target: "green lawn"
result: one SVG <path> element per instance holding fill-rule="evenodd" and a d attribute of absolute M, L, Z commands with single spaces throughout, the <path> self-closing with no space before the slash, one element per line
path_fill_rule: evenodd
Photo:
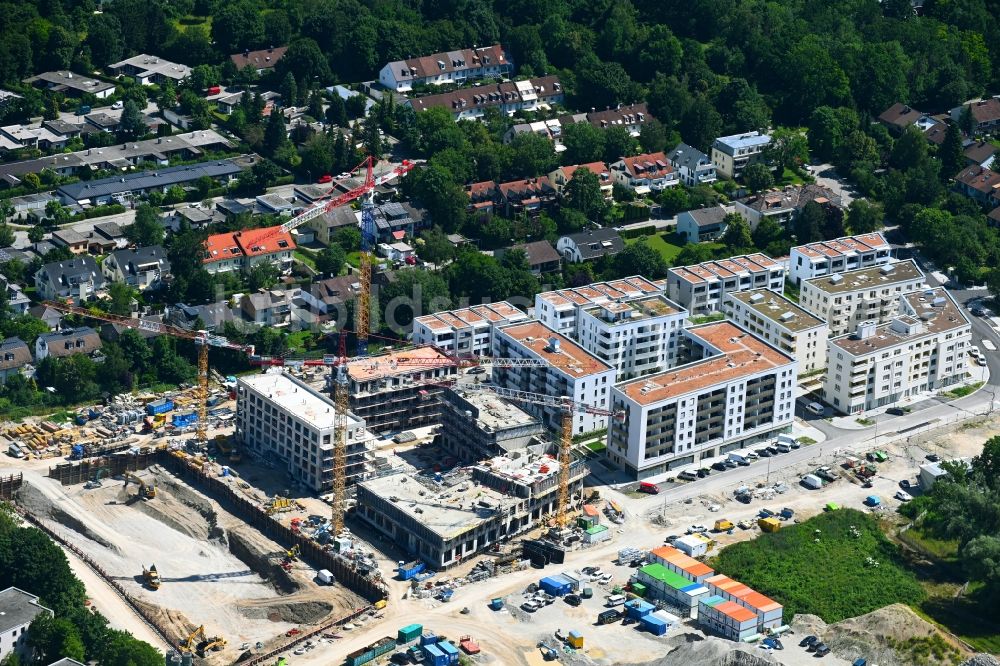
<path fill-rule="evenodd" d="M 293 253 L 293 257 L 298 260 L 305 264 L 314 270 L 316 270 L 316 265 L 313 256 L 299 248 L 297 248 Z"/>
<path fill-rule="evenodd" d="M 347 263 L 356 268 L 360 268 L 360 251 L 354 251 L 347 254 L 346 259 Z"/>
<path fill-rule="evenodd" d="M 645 239 L 646 243 L 660 254 L 669 265 L 675 265 L 675 259 L 681 251 L 685 242 L 675 233 L 659 233 L 647 236 L 642 236 L 635 238 L 625 239 L 626 244 L 630 245 Z M 725 247 L 721 244 L 717 243 L 706 243 L 714 252 Z"/>

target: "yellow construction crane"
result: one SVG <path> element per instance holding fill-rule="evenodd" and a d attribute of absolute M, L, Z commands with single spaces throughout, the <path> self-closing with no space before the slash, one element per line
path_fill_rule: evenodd
<path fill-rule="evenodd" d="M 155 479 L 148 481 L 131 472 L 124 473 L 125 481 L 124 487 L 126 491 L 130 481 L 135 482 L 139 490 L 139 496 L 145 499 L 152 499 L 156 497 Z"/>

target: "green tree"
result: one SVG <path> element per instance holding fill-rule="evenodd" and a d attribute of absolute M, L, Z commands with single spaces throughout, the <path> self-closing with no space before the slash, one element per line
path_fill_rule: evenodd
<path fill-rule="evenodd" d="M 570 179 L 564 187 L 564 197 L 565 205 L 582 213 L 588 220 L 596 220 L 603 216 L 606 205 L 598 176 L 588 169 L 583 167 L 575 169 Z"/>
<path fill-rule="evenodd" d="M 204 91 L 221 83 L 221 76 L 219 68 L 212 66 L 203 64 L 193 67 L 188 80 L 188 84 L 193 88 L 200 91 Z"/>
<path fill-rule="evenodd" d="M 404 332 L 411 323 L 414 317 L 448 308 L 450 304 L 450 295 L 448 286 L 442 276 L 435 272 L 413 269 L 403 269 L 396 272 L 394 281 L 382 289 L 379 295 L 380 306 L 386 314 L 385 325 L 391 330 L 398 333 Z"/>
<path fill-rule="evenodd" d="M 863 199 L 856 199 L 849 205 L 846 218 L 847 224 L 852 234 L 860 234 L 873 232 L 883 228 L 884 224 L 884 213 L 881 204 Z"/>
<path fill-rule="evenodd" d="M 729 213 L 724 217 L 723 222 L 726 226 L 726 230 L 720 240 L 727 248 L 732 255 L 742 254 L 752 250 L 754 245 L 749 224 L 743 216 L 737 213 Z"/>
<path fill-rule="evenodd" d="M 31 243 L 37 243 L 43 240 L 45 232 L 44 228 L 40 225 L 33 225 L 28 231 L 28 238 Z"/>
<path fill-rule="evenodd" d="M 132 312 L 132 303 L 136 298 L 137 294 L 130 286 L 123 282 L 116 282 L 111 283 L 108 289 L 109 298 L 104 307 L 111 314 L 122 316 L 129 316 Z"/>
<path fill-rule="evenodd" d="M 799 244 L 803 244 L 823 240 L 822 232 L 825 222 L 825 214 L 822 206 L 813 201 L 809 201 L 802 209 L 794 220 L 794 225 L 795 239 Z"/>
<path fill-rule="evenodd" d="M 749 165 L 743 170 L 742 179 L 750 190 L 755 193 L 768 189 L 774 185 L 774 177 L 770 169 L 764 164 L 760 162 L 756 162 Z"/>
<path fill-rule="evenodd" d="M 764 159 L 777 167 L 779 174 L 785 169 L 799 169 L 809 161 L 809 145 L 807 137 L 802 130 L 795 128 L 778 127 L 771 132 L 771 141 L 764 151 Z"/>
<path fill-rule="evenodd" d="M 162 244 L 164 237 L 164 228 L 161 223 L 157 209 L 147 204 L 140 204 L 136 209 L 134 223 L 125 227 L 124 232 L 127 239 L 138 247 L 145 247 Z"/>
<path fill-rule="evenodd" d="M 116 630 L 109 630 L 105 639 L 101 644 L 98 657 L 101 666 L 162 666 L 164 659 L 163 655 L 147 643 L 135 639 L 127 632 Z"/>
<path fill-rule="evenodd" d="M 41 614 L 31 624 L 29 628 L 29 644 L 37 651 L 39 658 L 46 662 L 56 661 L 61 658 L 68 658 L 83 662 L 85 655 L 85 649 L 79 632 L 72 622 L 63 618 L 53 618 L 46 614 Z"/>
<path fill-rule="evenodd" d="M 269 155 L 273 156 L 289 144 L 287 129 L 285 123 L 284 115 L 280 111 L 275 109 L 268 117 L 265 129 L 263 144 L 263 148 Z"/>
<path fill-rule="evenodd" d="M 280 272 L 276 266 L 266 262 L 261 262 L 251 267 L 246 273 L 246 281 L 247 289 L 252 292 L 256 292 L 260 289 L 269 289 L 276 284 L 280 276 Z"/>
<path fill-rule="evenodd" d="M 454 258 L 455 252 L 455 248 L 444 232 L 440 227 L 434 227 L 431 229 L 423 231 L 417 241 L 418 245 L 418 255 L 424 260 L 439 266 Z"/>
<path fill-rule="evenodd" d="M 508 175 L 514 178 L 523 178 L 536 177 L 551 172 L 558 165 L 558 156 L 549 140 L 532 132 L 526 132 L 517 135 L 513 138 L 510 144 L 513 156 L 512 165 L 512 172 Z"/>
<path fill-rule="evenodd" d="M 659 201 L 661 208 L 661 215 L 664 217 L 672 217 L 678 213 L 687 210 L 691 208 L 687 190 L 681 185 L 677 185 L 666 189 L 659 195 Z"/>
<path fill-rule="evenodd" d="M 588 163 L 601 160 L 604 153 L 605 143 L 605 133 L 587 122 L 568 124 L 563 130 L 563 144 L 566 149 L 563 154 L 563 162 L 568 165 Z"/>
<path fill-rule="evenodd" d="M 213 40 L 223 53 L 233 53 L 260 47 L 264 41 L 264 26 L 263 15 L 256 6 L 249 2 L 237 2 L 223 5 L 213 17 L 212 26 L 212 36 Z"/>
<path fill-rule="evenodd" d="M 288 73 L 293 73 L 298 81 L 311 85 L 315 82 L 321 85 L 330 83 L 334 78 L 329 65 L 329 61 L 315 40 L 308 38 L 300 38 L 291 42 L 284 56 L 278 62 L 274 68 L 279 81 Z"/>
<path fill-rule="evenodd" d="M 468 202 L 468 198 L 463 188 L 455 183 L 445 169 L 435 164 L 426 168 L 413 171 L 403 181 L 404 190 L 417 197 L 430 213 L 432 220 L 448 232 L 453 232 L 459 229 L 465 217 L 465 209 Z"/>
<path fill-rule="evenodd" d="M 285 76 L 279 88 L 279 92 L 281 96 L 282 104 L 289 107 L 296 106 L 299 98 L 298 87 L 295 75 L 290 71 L 285 74 Z"/>
<path fill-rule="evenodd" d="M 661 279 L 666 277 L 669 267 L 663 256 L 648 244 L 646 238 L 640 238 L 637 242 L 630 244 L 621 252 L 615 256 L 613 260 L 615 272 L 620 278 L 634 275 L 641 275 L 650 279 Z"/>
<path fill-rule="evenodd" d="M 958 174 L 965 162 L 963 151 L 963 139 L 961 131 L 955 123 L 948 120 L 946 134 L 943 142 L 938 150 L 937 155 L 941 162 L 941 176 L 947 180 Z"/>
<path fill-rule="evenodd" d="M 624 157 L 630 157 L 637 154 L 639 146 L 638 142 L 629 132 L 624 126 L 616 125 L 604 130 L 604 147 L 603 160 L 609 164 L 615 162 Z"/>
<path fill-rule="evenodd" d="M 684 113 L 680 120 L 679 129 L 684 141 L 690 145 L 707 153 L 712 142 L 721 134 L 722 126 L 722 118 L 709 101 L 699 96 Z"/>
<path fill-rule="evenodd" d="M 664 151 L 671 147 L 669 144 L 670 139 L 666 128 L 662 123 L 655 119 L 649 119 L 643 125 L 640 131 L 639 142 L 643 151 L 647 153 L 652 153 Z"/>
<path fill-rule="evenodd" d="M 0 248 L 11 247 L 15 241 L 15 232 L 10 226 L 4 223 L 5 224 L 0 224 Z"/>
<path fill-rule="evenodd" d="M 329 247 L 322 249 L 317 255 L 315 261 L 317 270 L 326 275 L 335 276 L 340 274 L 346 261 L 346 254 L 343 248 L 338 245 L 334 244 Z"/>
<path fill-rule="evenodd" d="M 784 228 L 771 216 L 764 216 L 752 233 L 753 246 L 771 256 L 783 256 L 789 253 L 791 243 Z"/>

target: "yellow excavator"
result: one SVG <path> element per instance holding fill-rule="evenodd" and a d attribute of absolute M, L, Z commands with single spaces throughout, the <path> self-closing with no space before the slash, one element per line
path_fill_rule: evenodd
<path fill-rule="evenodd" d="M 143 567 L 143 577 L 144 583 L 150 590 L 158 590 L 160 586 L 161 582 L 155 563 L 148 568 Z"/>
<path fill-rule="evenodd" d="M 297 544 L 290 549 L 286 552 L 286 559 L 290 561 L 295 561 L 297 560 L 301 550 L 299 545 Z"/>
<path fill-rule="evenodd" d="M 220 636 L 210 637 L 206 635 L 204 625 L 201 625 L 190 634 L 180 645 L 181 650 L 185 652 L 197 652 L 198 655 L 203 657 L 208 651 L 218 651 L 224 649 L 228 642 Z"/>
<path fill-rule="evenodd" d="M 148 482 L 134 473 L 128 472 L 124 473 L 125 479 L 125 485 L 126 491 L 130 481 L 134 482 L 138 485 L 139 491 L 139 496 L 145 499 L 153 499 L 156 495 L 155 481 L 151 480 Z"/>

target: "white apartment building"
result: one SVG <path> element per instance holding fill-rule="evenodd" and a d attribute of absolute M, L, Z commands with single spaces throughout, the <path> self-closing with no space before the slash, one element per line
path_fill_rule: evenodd
<path fill-rule="evenodd" d="M 883 324 L 897 313 L 899 296 L 917 291 L 923 287 L 924 275 L 912 260 L 893 263 L 805 280 L 801 286 L 799 303 L 806 311 L 827 322 L 831 338 L 854 332 L 861 323 L 871 321 Z"/>
<path fill-rule="evenodd" d="M 798 373 L 805 374 L 825 367 L 827 343 L 829 330 L 827 324 L 778 293 L 763 289 L 728 294 L 723 305 L 723 311 L 731 321 L 753 333 L 798 361 Z"/>
<path fill-rule="evenodd" d="M 528 320 L 528 316 L 508 302 L 503 301 L 416 317 L 413 321 L 413 344 L 418 345 L 430 344 L 451 355 L 464 356 L 486 356 L 490 354 L 492 333 L 495 326 Z"/>
<path fill-rule="evenodd" d="M 668 276 L 668 297 L 688 310 L 691 315 L 703 315 L 720 311 L 726 294 L 762 288 L 780 293 L 784 290 L 785 266 L 760 253 L 750 254 L 683 267 L 670 268 Z"/>
<path fill-rule="evenodd" d="M 711 159 L 718 173 L 727 178 L 734 179 L 741 177 L 744 168 L 756 160 L 771 142 L 771 136 L 755 131 L 741 134 L 719 137 L 714 141 L 711 150 Z"/>
<path fill-rule="evenodd" d="M 687 319 L 687 311 L 660 295 L 652 295 L 630 300 L 612 301 L 582 309 L 579 315 L 578 332 L 575 338 L 586 350 L 617 369 L 617 377 L 619 381 L 664 370 L 676 363 L 679 340 Z"/>
<path fill-rule="evenodd" d="M 795 360 L 730 322 L 717 322 L 689 328 L 685 331 L 682 364 L 661 373 L 617 384 L 612 390 L 612 411 L 625 410 L 624 420 L 611 419 L 606 456 L 637 479 L 647 478 L 765 440 L 790 429 L 794 415 L 797 364 Z"/>
<path fill-rule="evenodd" d="M 859 326 L 856 333 L 830 340 L 828 354 L 828 371 L 825 386 L 825 400 L 839 411 L 850 414 L 894 404 L 906 397 L 952 385 L 964 380 L 967 374 L 967 352 L 971 345 L 971 327 L 969 321 L 949 294 L 942 287 L 905 294 L 899 297 L 899 314 L 888 323 L 867 322 Z"/>
<path fill-rule="evenodd" d="M 662 286 L 640 276 L 633 276 L 613 281 L 593 283 L 585 286 L 540 293 L 535 296 L 534 317 L 550 328 L 566 336 L 577 339 L 579 334 L 580 312 L 586 308 L 614 301 L 629 300 L 657 294 L 662 294 L 664 290 Z"/>
<path fill-rule="evenodd" d="M 602 409 L 608 409 L 611 388 L 614 384 L 616 375 L 615 368 L 591 354 L 564 336 L 535 320 L 496 328 L 493 341 L 493 355 L 499 357 L 542 359 L 548 364 L 544 367 L 493 368 L 493 383 L 505 388 L 542 394 L 554 397 L 567 397 L 573 401 Z M 600 415 L 576 412 L 571 416 L 574 436 L 608 427 L 608 417 Z M 561 428 L 562 408 L 526 403 L 526 411 L 540 418 L 549 429 L 557 430 Z"/>
<path fill-rule="evenodd" d="M 891 247 L 880 232 L 846 237 L 793 247 L 790 252 L 789 265 L 789 277 L 793 285 L 799 286 L 802 281 L 817 277 L 886 264 L 892 261 Z"/>
<path fill-rule="evenodd" d="M 286 467 L 292 477 L 316 492 L 330 491 L 333 482 L 335 430 L 335 405 L 330 399 L 289 374 L 273 371 L 268 373 L 239 377 L 237 385 L 236 439 L 251 453 Z M 347 430 L 347 478 L 349 483 L 364 479 L 367 469 L 367 450 L 374 437 L 367 429 L 363 420 L 349 412 L 346 416 Z"/>
<path fill-rule="evenodd" d="M 21 663 L 29 663 L 35 655 L 29 640 L 31 623 L 40 615 L 45 614 L 52 616 L 53 611 L 39 603 L 39 597 L 14 587 L 9 587 L 0 592 L 0 659 L 7 660 L 8 655 L 17 654 Z"/>

